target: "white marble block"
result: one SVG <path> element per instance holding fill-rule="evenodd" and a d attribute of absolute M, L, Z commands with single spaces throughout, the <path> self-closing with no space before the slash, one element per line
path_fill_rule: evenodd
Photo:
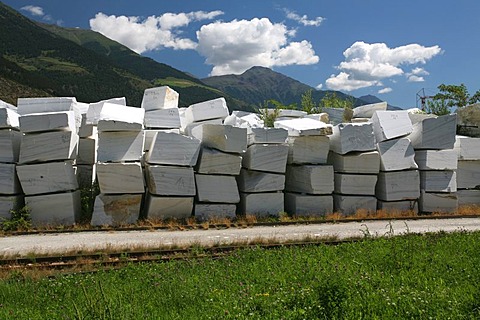
<path fill-rule="evenodd" d="M 253 170 L 264 171 L 278 173 L 285 173 L 289 149 L 289 146 L 284 144 L 273 145 L 271 144 L 256 144 L 248 147 L 246 153 L 243 155 L 242 166 L 248 169 Z"/>
<path fill-rule="evenodd" d="M 480 103 L 477 102 L 473 104 L 462 107 L 456 109 L 456 113 L 458 117 L 458 123 L 457 132 L 462 135 L 473 137 L 480 137 Z"/>
<path fill-rule="evenodd" d="M 144 139 L 143 131 L 137 131 L 109 132 L 101 131 L 98 136 L 97 161 L 104 162 L 138 161 L 142 158 Z"/>
<path fill-rule="evenodd" d="M 35 133 L 24 135 L 21 143 L 19 159 L 19 163 L 26 163 L 41 162 L 61 160 L 72 160 L 77 158 L 78 142 L 79 138 L 77 134 L 71 131 L 51 131 L 53 132 Z"/>
<path fill-rule="evenodd" d="M 120 106 L 126 106 L 126 100 L 125 96 L 120 98 L 115 98 L 104 100 L 98 102 L 92 103 L 90 103 L 86 114 L 86 124 L 95 126 L 99 124 L 98 123 L 104 103 L 116 104 Z"/>
<path fill-rule="evenodd" d="M 122 106 L 117 104 L 111 103 L 104 103 L 99 115 L 97 127 L 99 131 L 139 131 L 143 129 L 145 110 L 141 108 L 132 107 L 126 106 Z"/>
<path fill-rule="evenodd" d="M 22 116 L 27 114 L 36 113 L 56 112 L 65 111 L 74 111 L 80 114 L 80 110 L 77 109 L 77 103 L 76 98 L 72 97 L 43 97 L 39 98 L 18 98 L 17 103 L 17 112 Z"/>
<path fill-rule="evenodd" d="M 451 149 L 454 147 L 456 134 L 456 114 L 449 114 L 451 115 L 446 115 L 435 118 L 429 118 L 417 123 L 413 127 L 413 131 L 409 136 L 413 146 L 416 149 Z"/>
<path fill-rule="evenodd" d="M 472 189 L 470 190 L 462 189 L 457 190 L 458 205 L 460 206 L 467 205 L 473 205 L 480 206 L 480 189 Z"/>
<path fill-rule="evenodd" d="M 474 161 L 458 161 L 457 172 L 456 171 L 457 179 L 457 188 L 461 189 L 480 188 L 480 160 L 476 160 Z"/>
<path fill-rule="evenodd" d="M 194 197 L 174 197 L 156 196 L 151 194 L 147 194 L 145 204 L 145 211 L 148 219 L 156 219 L 160 220 L 173 219 L 186 219 L 191 217 L 194 204 Z"/>
<path fill-rule="evenodd" d="M 457 153 L 452 149 L 446 149 L 442 150 L 415 150 L 415 162 L 417 163 L 419 170 L 457 170 Z"/>
<path fill-rule="evenodd" d="M 98 139 L 93 137 L 91 138 L 80 138 L 79 140 L 78 147 L 77 164 L 92 164 L 96 163 L 97 159 L 97 145 Z"/>
<path fill-rule="evenodd" d="M 455 171 L 439 170 L 435 170 L 433 171 L 420 171 L 420 188 L 426 192 L 447 192 L 451 193 L 457 191 L 456 179 L 456 175 Z"/>
<path fill-rule="evenodd" d="M 229 115 L 229 111 L 224 97 L 215 99 L 194 104 L 191 105 L 186 109 L 184 114 L 186 122 L 189 123 L 195 122 L 212 119 L 225 119 Z"/>
<path fill-rule="evenodd" d="M 244 153 L 247 147 L 247 128 L 240 128 L 224 125 L 204 124 L 204 125 L 195 127 L 192 131 L 192 136 L 198 139 L 202 142 L 202 145 L 225 152 L 236 153 Z"/>
<path fill-rule="evenodd" d="M 328 135 L 332 133 L 332 125 L 328 124 L 308 118 L 298 118 L 300 119 L 280 120 L 274 122 L 274 128 L 282 128 L 287 130 L 289 136 L 297 136 L 320 135 Z"/>
<path fill-rule="evenodd" d="M 214 149 L 203 147 L 201 150 L 196 168 L 196 172 L 206 174 L 236 175 L 238 175 L 240 172 L 242 164 L 242 156 L 235 154 L 231 154 L 220 151 Z"/>
<path fill-rule="evenodd" d="M 97 127 L 96 125 L 92 125 L 88 124 L 85 123 L 86 119 L 85 115 L 82 115 L 82 123 L 79 129 L 78 134 L 80 138 L 86 138 L 98 136 L 98 132 Z"/>
<path fill-rule="evenodd" d="M 194 129 L 198 127 L 207 124 L 220 125 L 224 124 L 222 119 L 212 119 L 210 120 L 206 120 L 192 123 L 184 125 L 182 122 L 182 128 L 181 126 L 180 132 L 188 136 L 196 137 L 193 132 Z M 201 131 L 197 131 L 197 135 L 201 133 Z"/>
<path fill-rule="evenodd" d="M 333 212 L 333 195 L 308 195 L 302 194 L 285 192 L 284 203 L 285 211 L 291 215 L 304 216 L 325 216 L 325 215 Z"/>
<path fill-rule="evenodd" d="M 155 195 L 178 196 L 193 196 L 196 194 L 194 173 L 193 168 L 189 167 L 164 166 L 160 165 L 147 165 L 145 166 L 146 174 L 146 180 L 149 192 Z"/>
<path fill-rule="evenodd" d="M 22 191 L 19 181 L 17 177 L 16 169 L 16 165 L 12 164 L 0 163 L 0 195 L 15 195 L 23 192 Z"/>
<path fill-rule="evenodd" d="M 116 194 L 139 193 L 145 192 L 143 172 L 140 162 L 126 163 L 104 163 L 98 162 L 96 168 L 96 173 L 101 193 L 106 194 Z"/>
<path fill-rule="evenodd" d="M 344 155 L 339 154 L 334 152 L 330 152 L 328 156 L 328 164 L 333 165 L 335 172 L 351 173 L 370 174 L 378 174 L 380 169 L 380 157 L 378 151 L 372 151 L 368 152 L 354 152 Z"/>
<path fill-rule="evenodd" d="M 362 123 L 358 124 L 348 123 L 342 123 L 333 127 L 333 132 L 330 136 L 330 150 L 340 154 L 345 154 L 350 152 L 367 151 L 372 151 L 376 149 L 375 140 L 371 123 Z"/>
<path fill-rule="evenodd" d="M 413 169 L 419 168 L 418 167 L 415 161 L 415 151 L 409 139 L 407 138 L 398 138 L 390 140 L 384 141 L 377 143 L 377 150 L 380 156 L 380 170 L 385 171 L 393 171 Z"/>
<path fill-rule="evenodd" d="M 288 140 L 289 150 L 287 162 L 289 164 L 326 164 L 328 156 L 330 143 L 328 136 L 301 136 L 297 137 L 289 137 Z"/>
<path fill-rule="evenodd" d="M 13 210 L 17 210 L 23 207 L 24 203 L 24 199 L 23 195 L 12 195 L 8 196 L 0 196 L 0 226 L 2 223 L 2 219 L 11 219 L 11 215 L 10 211 Z"/>
<path fill-rule="evenodd" d="M 222 218 L 235 219 L 236 217 L 236 210 L 237 206 L 233 204 L 195 204 L 194 213 L 195 219 L 201 221 L 205 221 Z"/>
<path fill-rule="evenodd" d="M 353 109 L 353 118 L 372 118 L 375 112 L 378 111 L 386 111 L 387 109 L 387 102 L 378 102 L 380 103 L 376 103 L 359 106 Z"/>
<path fill-rule="evenodd" d="M 456 193 L 428 193 L 422 191 L 419 201 L 419 211 L 424 212 L 454 213 L 458 208 L 458 201 Z"/>
<path fill-rule="evenodd" d="M 457 135 L 456 140 L 454 145 L 454 149 L 457 153 L 458 157 L 458 160 L 480 160 L 480 138 L 475 138 Z"/>
<path fill-rule="evenodd" d="M 247 140 L 248 145 L 257 144 L 281 144 L 286 142 L 288 135 L 288 131 L 284 129 L 280 128 L 265 128 L 249 128 L 247 131 Z"/>
<path fill-rule="evenodd" d="M 101 226 L 105 225 L 110 226 L 116 226 L 128 224 L 134 224 L 138 219 L 142 201 L 142 194 L 133 194 L 111 195 L 100 194 L 95 198 L 94 209 L 92 216 L 91 225 L 97 226 Z"/>
<path fill-rule="evenodd" d="M 388 213 L 395 213 L 409 211 L 413 211 L 414 213 L 418 213 L 418 200 L 414 200 L 392 201 L 386 201 L 378 200 L 377 203 L 377 209 L 380 210 L 384 210 Z"/>
<path fill-rule="evenodd" d="M 96 180 L 96 164 L 92 164 L 94 165 L 76 165 L 76 175 L 79 188 L 80 189 L 91 189 Z"/>
<path fill-rule="evenodd" d="M 199 140 L 179 134 L 163 132 L 158 132 L 152 142 L 150 149 L 146 155 L 146 161 L 152 164 L 159 164 L 183 166 L 190 166 L 192 167 L 196 165 L 200 149 L 201 144 Z"/>
<path fill-rule="evenodd" d="M 70 191 L 78 189 L 78 184 L 73 165 L 73 161 L 64 161 L 60 162 L 51 162 L 38 164 L 18 165 L 17 170 L 18 177 L 22 187 L 23 191 L 26 195 L 30 195 L 52 193 Z"/>
<path fill-rule="evenodd" d="M 197 198 L 199 202 L 228 203 L 237 203 L 240 201 L 238 189 L 236 180 L 234 176 L 214 175 L 195 174 L 195 178 L 197 194 Z"/>
<path fill-rule="evenodd" d="M 240 174 L 237 178 L 238 187 L 239 191 L 251 193 L 262 192 L 283 191 L 285 184 L 285 175 L 265 172 L 256 171 L 248 170 L 242 168 Z"/>
<path fill-rule="evenodd" d="M 420 195 L 420 176 L 418 170 L 407 170 L 403 171 L 379 172 L 376 188 L 376 195 L 378 199 L 385 201 L 390 201 L 411 200 L 418 199 Z"/>
<path fill-rule="evenodd" d="M 413 132 L 413 128 L 412 123 L 408 114 L 408 111 L 404 110 L 400 110 L 396 111 L 376 111 L 372 118 L 373 128 L 376 140 L 377 143 L 388 140 L 405 136 Z"/>
<path fill-rule="evenodd" d="M 375 188 L 377 180 L 377 175 L 354 174 L 336 173 L 334 175 L 334 192 L 337 193 L 349 195 L 375 195 Z"/>
<path fill-rule="evenodd" d="M 333 166 L 327 165 L 307 165 L 297 166 L 287 165 L 285 188 L 286 191 L 311 194 L 331 194 L 334 189 L 334 175 Z"/>
<path fill-rule="evenodd" d="M 155 110 L 146 112 L 144 122 L 146 128 L 156 128 L 158 129 L 177 128 L 177 129 L 181 127 L 179 112 L 178 108 L 170 108 L 172 109 Z"/>
<path fill-rule="evenodd" d="M 273 192 L 271 193 L 241 193 L 240 196 L 241 198 L 239 206 L 239 212 L 244 215 L 253 215 L 258 217 L 277 216 L 284 211 L 284 194 L 281 192 Z"/>
<path fill-rule="evenodd" d="M 141 107 L 147 111 L 155 110 L 170 109 L 178 108 L 179 98 L 179 94 L 174 90 L 167 86 L 160 87 L 150 88 L 144 90 L 143 98 L 142 100 Z"/>
<path fill-rule="evenodd" d="M 328 114 L 329 122 L 330 124 L 335 125 L 342 123 L 346 121 L 347 121 L 347 111 L 343 108 L 328 108 L 324 107 L 323 109 L 322 107 L 322 111 Z"/>
<path fill-rule="evenodd" d="M 144 132 L 144 152 L 148 151 L 149 150 L 157 132 L 164 132 L 171 133 L 180 134 L 180 130 L 178 129 L 146 129 L 142 132 Z"/>
<path fill-rule="evenodd" d="M 76 128 L 75 115 L 74 111 L 63 111 L 61 112 L 37 113 L 29 114 L 21 116 L 19 120 L 20 124 L 20 130 L 24 133 L 30 133 L 46 131 L 71 131 L 76 132 Z"/>
<path fill-rule="evenodd" d="M 22 137 L 22 133 L 12 130 L 6 129 L 4 130 L 0 130 L 0 162 L 7 163 L 13 163 L 18 162 Z"/>
<path fill-rule="evenodd" d="M 353 215 L 359 210 L 364 210 L 368 212 L 375 212 L 377 208 L 377 199 L 373 196 L 359 196 L 351 195 L 333 194 L 334 204 L 334 210 L 348 216 L 349 215 Z"/>
<path fill-rule="evenodd" d="M 328 113 L 322 112 L 324 113 L 308 114 L 303 117 L 305 118 L 309 118 L 314 120 L 319 121 L 326 123 L 329 123 L 329 117 Z"/>
<path fill-rule="evenodd" d="M 4 128 L 11 129 L 18 129 L 19 127 L 19 115 L 16 110 L 15 110 L 0 106 L 0 129 L 6 129 Z"/>
<path fill-rule="evenodd" d="M 66 226 L 75 224 L 75 222 L 79 220 L 81 211 L 81 200 L 80 191 L 73 191 L 75 192 L 60 193 L 44 195 L 28 196 L 25 197 L 25 204 L 30 210 L 30 215 L 33 227 L 44 226 L 57 226 L 64 225 Z"/>

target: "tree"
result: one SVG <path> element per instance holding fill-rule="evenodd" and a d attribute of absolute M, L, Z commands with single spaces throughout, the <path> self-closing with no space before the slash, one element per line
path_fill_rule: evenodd
<path fill-rule="evenodd" d="M 437 114 L 428 110 L 430 104 L 431 110 L 450 113 L 451 108 L 455 107 L 458 108 L 466 106 L 480 101 L 480 89 L 473 95 L 469 95 L 466 85 L 462 83 L 461 85 L 449 85 L 441 84 L 438 86 L 439 92 L 432 97 L 432 102 L 427 104 L 427 112 Z"/>
<path fill-rule="evenodd" d="M 349 99 L 343 99 L 337 96 L 335 92 L 327 92 L 320 102 L 320 106 L 323 108 L 336 108 L 349 109 L 353 109 L 354 103 L 354 98 L 352 97 Z"/>
<path fill-rule="evenodd" d="M 318 108 L 313 100 L 312 95 L 312 89 L 310 89 L 303 93 L 301 99 L 301 103 L 302 111 L 308 112 L 306 113 L 308 114 L 318 113 Z"/>
<path fill-rule="evenodd" d="M 291 109 L 293 110 L 297 108 L 295 103 L 288 105 L 284 105 L 280 102 L 271 98 L 270 100 L 267 100 L 256 110 L 260 117 L 264 122 L 264 127 L 274 127 L 274 123 L 280 114 L 282 109 Z"/>

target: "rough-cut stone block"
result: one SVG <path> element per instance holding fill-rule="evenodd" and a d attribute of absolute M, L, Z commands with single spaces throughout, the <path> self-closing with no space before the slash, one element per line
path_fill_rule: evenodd
<path fill-rule="evenodd" d="M 280 128 L 250 128 L 247 133 L 248 145 L 257 144 L 281 144 L 286 142 L 288 134 L 287 130 Z"/>
<path fill-rule="evenodd" d="M 93 125 L 97 125 L 100 118 L 101 113 L 103 106 L 105 103 L 116 104 L 120 106 L 126 106 L 126 100 L 125 96 L 120 98 L 115 98 L 104 100 L 98 102 L 92 103 L 89 104 L 89 107 L 86 114 L 86 124 Z"/>
<path fill-rule="evenodd" d="M 373 128 L 375 136 L 377 143 L 383 141 L 401 137 L 405 136 L 413 132 L 413 127 L 407 110 L 400 110 L 398 111 L 376 111 L 372 118 Z"/>
<path fill-rule="evenodd" d="M 415 169 L 418 167 L 415 161 L 415 151 L 409 139 L 407 138 L 398 138 L 377 143 L 377 149 L 379 153 L 380 157 L 380 170 L 385 171 L 394 171 L 411 169 Z"/>
<path fill-rule="evenodd" d="M 281 174 L 277 174 L 257 171 L 247 170 L 242 168 L 241 172 L 237 179 L 238 187 L 239 191 L 251 193 L 262 192 L 283 191 L 285 184 L 285 175 Z"/>
<path fill-rule="evenodd" d="M 16 164 L 8 164 L 0 163 L 0 194 L 5 195 L 13 195 L 21 193 L 22 191 L 16 172 Z"/>
<path fill-rule="evenodd" d="M 144 184 L 143 171 L 140 162 L 135 162 L 133 163 L 97 163 L 96 171 L 97 173 L 97 177 L 101 193 L 106 194 L 116 194 L 139 193 L 144 193 Z"/>
<path fill-rule="evenodd" d="M 210 119 L 212 120 L 207 120 L 199 122 L 196 122 L 185 125 L 182 124 L 182 128 L 180 129 L 181 133 L 182 133 L 188 136 L 196 137 L 193 132 L 194 129 L 198 127 L 207 124 L 220 125 L 224 124 L 222 119 Z M 197 136 L 200 132 L 202 131 L 197 131 Z"/>
<path fill-rule="evenodd" d="M 149 150 L 157 132 L 162 132 L 180 134 L 180 130 L 178 129 L 148 129 L 144 130 L 144 152 L 145 152 Z"/>
<path fill-rule="evenodd" d="M 356 174 L 334 173 L 334 192 L 337 193 L 349 195 L 375 195 L 375 188 L 377 180 L 377 175 L 362 175 Z"/>
<path fill-rule="evenodd" d="M 449 193 L 457 191 L 456 179 L 456 175 L 455 171 L 444 171 L 436 170 L 434 171 L 420 171 L 420 188 L 426 192 L 449 192 Z"/>
<path fill-rule="evenodd" d="M 456 114 L 451 114 L 432 118 L 426 119 L 421 122 L 417 123 L 413 126 L 413 131 L 409 136 L 413 146 L 416 149 L 452 149 L 454 146 L 456 134 Z"/>
<path fill-rule="evenodd" d="M 181 126 L 179 112 L 178 108 L 170 108 L 172 109 L 167 109 L 150 111 L 146 112 L 144 121 L 145 127 L 150 128 L 155 128 L 159 129 L 164 128 L 180 128 Z"/>
<path fill-rule="evenodd" d="M 85 123 L 86 119 L 85 115 L 82 115 L 82 123 L 79 129 L 78 134 L 80 138 L 96 137 L 98 134 L 97 126 L 88 124 Z"/>
<path fill-rule="evenodd" d="M 185 166 L 195 166 L 200 150 L 200 141 L 194 138 L 174 133 L 158 132 L 152 142 L 150 149 L 146 155 L 146 161 L 152 164 L 159 164 Z"/>
<path fill-rule="evenodd" d="M 24 133 L 30 133 L 46 131 L 71 131 L 76 132 L 76 128 L 75 115 L 74 111 L 64 111 L 60 112 L 36 113 L 24 115 L 19 119 L 20 125 L 20 130 Z"/>
<path fill-rule="evenodd" d="M 278 173 L 285 173 L 289 149 L 288 145 L 255 144 L 257 145 L 251 145 L 243 156 L 242 166 L 248 169 L 262 171 Z"/>
<path fill-rule="evenodd" d="M 378 111 L 386 111 L 387 109 L 387 102 L 378 102 L 380 103 L 376 103 L 359 106 L 353 109 L 353 118 L 372 118 L 375 112 Z"/>
<path fill-rule="evenodd" d="M 457 172 L 456 171 L 457 179 L 457 188 L 461 189 L 480 188 L 480 160 L 476 160 L 474 161 L 458 161 Z"/>
<path fill-rule="evenodd" d="M 97 138 L 80 138 L 79 140 L 78 147 L 77 164 L 92 164 L 96 163 L 97 159 Z"/>
<path fill-rule="evenodd" d="M 0 106 L 0 129 L 9 128 L 19 129 L 19 115 L 16 110 L 15 110 Z"/>
<path fill-rule="evenodd" d="M 197 193 L 197 198 L 199 202 L 228 203 L 238 203 L 240 199 L 236 180 L 234 176 L 213 175 L 195 174 L 195 178 Z"/>
<path fill-rule="evenodd" d="M 419 211 L 424 212 L 436 212 L 451 213 L 455 212 L 458 208 L 458 201 L 456 193 L 428 193 L 422 191 L 419 201 Z"/>
<path fill-rule="evenodd" d="M 99 132 L 97 152 L 97 161 L 104 162 L 138 161 L 142 158 L 144 139 L 143 131 L 125 131 L 123 132 Z"/>
<path fill-rule="evenodd" d="M 286 177 L 285 190 L 293 192 L 312 194 L 331 194 L 334 189 L 334 177 L 333 166 L 327 165 L 310 165 L 294 166 L 291 165 L 287 166 Z"/>
<path fill-rule="evenodd" d="M 237 127 L 250 129 L 253 128 L 263 128 L 264 122 L 260 118 L 258 114 L 242 111 L 234 111 L 222 121 L 224 125 L 229 125 Z"/>
<path fill-rule="evenodd" d="M 179 98 L 179 94 L 174 90 L 167 86 L 163 86 L 161 87 L 149 88 L 144 91 L 141 107 L 147 111 L 155 110 L 168 109 L 178 108 Z"/>
<path fill-rule="evenodd" d="M 221 218 L 236 219 L 236 210 L 237 206 L 233 204 L 195 204 L 194 213 L 196 220 L 203 221 L 207 221 L 213 219 L 223 219 Z"/>
<path fill-rule="evenodd" d="M 307 118 L 302 118 L 298 119 L 284 120 L 275 121 L 274 126 L 276 128 L 282 128 L 287 130 L 289 136 L 298 136 L 321 135 L 328 135 L 332 133 L 332 125 L 326 124 L 322 122 Z"/>
<path fill-rule="evenodd" d="M 272 193 L 241 193 L 241 199 L 239 207 L 239 212 L 243 215 L 247 214 L 252 215 L 259 217 L 274 216 L 279 216 L 280 213 L 284 211 L 284 194 L 281 192 L 274 192 Z"/>
<path fill-rule="evenodd" d="M 78 185 L 72 161 L 64 161 L 60 162 L 51 162 L 38 164 L 20 165 L 17 166 L 17 172 L 23 191 L 26 195 L 30 195 L 52 193 L 70 191 L 78 189 Z"/>
<path fill-rule="evenodd" d="M 458 160 L 480 160 L 480 138 L 475 138 L 456 135 L 456 141 L 454 145 L 454 149 L 456 150 L 458 156 Z"/>
<path fill-rule="evenodd" d="M 72 97 L 45 97 L 41 98 L 18 98 L 17 103 L 17 112 L 22 116 L 27 114 L 36 113 L 54 112 L 67 111 L 77 111 L 80 115 L 80 111 L 77 108 L 77 103 L 76 98 Z"/>
<path fill-rule="evenodd" d="M 364 210 L 370 212 L 375 212 L 377 208 L 377 199 L 372 196 L 357 196 L 349 195 L 333 194 L 334 204 L 334 210 L 341 213 L 346 216 L 350 215 L 354 215 L 358 210 Z"/>
<path fill-rule="evenodd" d="M 92 165 L 77 165 L 76 168 L 76 173 L 79 189 L 91 189 L 96 180 L 96 165 L 94 164 Z"/>
<path fill-rule="evenodd" d="M 211 174 L 238 175 L 240 172 L 242 164 L 242 157 L 239 155 L 222 152 L 215 149 L 207 148 L 203 147 L 198 159 L 196 170 L 197 173 Z"/>
<path fill-rule="evenodd" d="M 150 165 L 147 164 L 145 168 L 146 170 L 146 181 L 150 193 L 155 195 L 178 196 L 194 196 L 196 192 L 195 185 L 195 180 L 193 168 L 189 167 L 178 167 L 172 166 Z"/>
<path fill-rule="evenodd" d="M 357 123 L 355 124 L 362 123 L 369 123 L 371 119 L 372 118 L 353 118 L 352 120 L 351 118 L 351 123 Z"/>
<path fill-rule="evenodd" d="M 289 164 L 325 164 L 327 161 L 329 150 L 329 144 L 330 144 L 328 136 L 302 136 L 298 137 L 289 137 L 288 140 L 289 150 L 287 162 Z"/>
<path fill-rule="evenodd" d="M 314 120 L 319 121 L 326 123 L 329 123 L 329 117 L 328 113 L 320 113 L 316 114 L 308 114 L 303 118 L 309 118 Z"/>
<path fill-rule="evenodd" d="M 457 170 L 457 153 L 452 149 L 445 149 L 443 150 L 419 150 L 415 151 L 415 162 L 417 163 L 419 170 Z"/>
<path fill-rule="evenodd" d="M 299 110 L 291 109 L 281 109 L 280 108 L 278 117 L 300 118 L 302 118 L 307 115 L 307 112 Z"/>
<path fill-rule="evenodd" d="M 468 136 L 473 137 L 480 137 L 480 103 L 476 103 L 471 105 L 459 108 L 458 107 L 456 111 L 458 118 L 458 127 L 457 129 L 459 134 Z"/>
<path fill-rule="evenodd" d="M 204 125 L 195 127 L 192 131 L 192 136 L 198 139 L 202 142 L 202 145 L 225 152 L 236 153 L 244 153 L 247 147 L 247 128 L 240 128 L 224 125 L 204 124 Z"/>
<path fill-rule="evenodd" d="M 439 117 L 433 114 L 414 113 L 412 113 L 408 110 L 406 111 L 409 111 L 409 117 L 412 123 L 412 125 L 414 125 L 426 119 L 433 118 Z"/>
<path fill-rule="evenodd" d="M 200 121 L 212 119 L 225 119 L 229 114 L 228 108 L 225 100 L 223 97 L 190 105 L 185 111 L 184 115 L 187 123 L 197 122 Z"/>
<path fill-rule="evenodd" d="M 1 226 L 2 222 L 3 219 L 8 220 L 6 219 L 11 219 L 11 215 L 10 211 L 13 210 L 17 210 L 23 207 L 24 205 L 24 199 L 23 195 L 15 195 L 11 196 L 0 196 L 0 224 Z"/>
<path fill-rule="evenodd" d="M 330 124 L 335 125 L 339 124 L 343 122 L 346 122 L 348 117 L 348 111 L 342 108 L 322 108 L 322 111 L 328 114 L 329 122 Z"/>
<path fill-rule="evenodd" d="M 328 164 L 333 165 L 335 172 L 351 173 L 370 174 L 378 174 L 380 169 L 380 157 L 377 151 L 372 151 L 368 152 L 355 152 L 344 155 L 339 154 L 334 152 L 330 152 L 328 156 Z"/>
<path fill-rule="evenodd" d="M 411 200 L 418 199 L 420 195 L 420 176 L 418 170 L 405 170 L 407 171 L 383 172 L 379 172 L 376 188 L 376 195 L 378 199 L 385 201 L 390 201 Z"/>
<path fill-rule="evenodd" d="M 333 212 L 333 195 L 309 195 L 294 193 L 285 193 L 284 203 L 285 211 L 291 215 L 304 216 L 324 216 L 329 213 Z"/>
<path fill-rule="evenodd" d="M 117 104 L 111 103 L 104 103 L 101 109 L 97 127 L 99 131 L 139 131 L 143 129 L 145 110 L 141 108 L 122 106 Z"/>
<path fill-rule="evenodd" d="M 91 224 L 95 226 L 103 226 L 101 225 L 115 226 L 135 223 L 138 219 L 142 200 L 142 194 L 134 194 L 112 195 L 99 194 L 95 199 L 94 210 L 92 216 Z"/>
<path fill-rule="evenodd" d="M 194 197 L 170 197 L 158 196 L 147 194 L 146 198 L 145 207 L 145 211 L 148 219 L 157 219 L 161 220 L 170 219 L 186 219 L 191 217 L 194 204 Z"/>
<path fill-rule="evenodd" d="M 24 135 L 22 141 L 20 150 L 19 163 L 24 163 L 41 162 L 61 160 L 71 160 L 76 159 L 79 136 L 75 133 L 70 131 L 53 131 L 55 132 L 36 133 Z"/>
<path fill-rule="evenodd" d="M 18 162 L 22 137 L 22 133 L 12 130 L 7 129 L 5 130 L 0 130 L 0 162 L 7 163 L 13 163 Z"/>
<path fill-rule="evenodd" d="M 394 201 L 386 201 L 378 200 L 377 205 L 377 209 L 386 211 L 387 214 L 394 214 L 400 212 L 413 211 L 414 213 L 418 213 L 418 200 L 414 200 Z"/>
<path fill-rule="evenodd" d="M 363 123 L 359 124 L 347 123 L 342 123 L 333 127 L 333 133 L 330 137 L 330 150 L 340 154 L 345 154 L 350 152 L 367 151 L 372 151 L 376 149 L 375 140 L 371 123 Z"/>
<path fill-rule="evenodd" d="M 480 206 L 480 190 L 474 189 L 469 190 L 463 189 L 457 191 L 458 205 L 460 206 L 469 205 L 473 205 Z"/>
<path fill-rule="evenodd" d="M 75 192 L 60 193 L 44 195 L 28 196 L 25 197 L 25 204 L 30 210 L 30 215 L 33 226 L 46 226 L 73 225 L 80 218 L 81 208 L 81 202 L 80 191 L 73 191 Z"/>

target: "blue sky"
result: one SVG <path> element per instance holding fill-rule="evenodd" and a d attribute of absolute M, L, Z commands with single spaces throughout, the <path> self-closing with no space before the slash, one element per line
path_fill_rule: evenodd
<path fill-rule="evenodd" d="M 357 96 L 372 94 L 392 104 L 406 108 L 416 106 L 416 93 L 424 87 L 427 94 L 434 94 L 439 84 L 465 84 L 472 95 L 480 86 L 480 16 L 480 0 L 438 1 L 322 0 L 311 1 L 257 0 L 230 1 L 196 0 L 102 0 L 98 1 L 88 0 L 6 0 L 5 3 L 30 18 L 67 27 L 76 27 L 95 30 L 122 43 L 139 53 L 201 78 L 213 75 L 240 73 L 254 65 L 263 65 L 316 88 L 338 90 Z"/>

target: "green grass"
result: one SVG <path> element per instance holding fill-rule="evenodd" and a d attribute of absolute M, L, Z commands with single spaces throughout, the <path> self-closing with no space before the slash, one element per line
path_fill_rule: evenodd
<path fill-rule="evenodd" d="M 335 246 L 315 246 L 273 249 L 244 249 L 219 260 L 205 259 L 133 265 L 120 269 L 87 274 L 63 275 L 53 278 L 32 279 L 19 272 L 14 272 L 0 282 L 0 319 L 11 319 L 393 319 L 480 319 L 480 233 L 461 232 L 453 234 L 410 235 L 399 237 L 363 241 Z"/>

